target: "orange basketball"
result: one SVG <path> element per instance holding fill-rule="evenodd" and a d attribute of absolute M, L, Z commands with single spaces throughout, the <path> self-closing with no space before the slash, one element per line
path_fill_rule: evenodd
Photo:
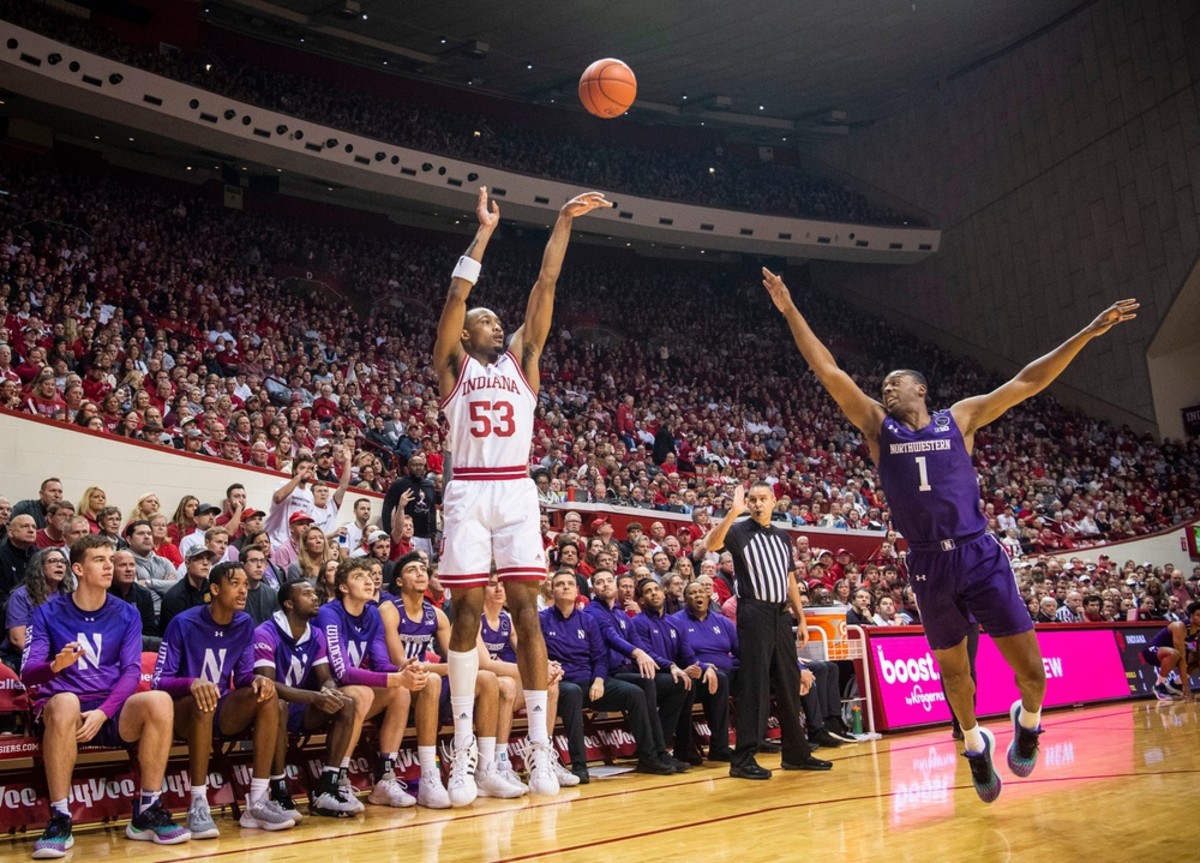
<path fill-rule="evenodd" d="M 579 83 L 579 93 L 580 101 L 588 112 L 598 117 L 607 119 L 622 115 L 633 103 L 636 97 L 637 87 L 636 77 L 630 67 L 620 60 L 613 58 L 606 58 L 595 61 L 585 69 Z"/>

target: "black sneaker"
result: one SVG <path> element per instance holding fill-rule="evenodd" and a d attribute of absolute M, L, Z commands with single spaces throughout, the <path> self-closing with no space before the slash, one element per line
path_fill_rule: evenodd
<path fill-rule="evenodd" d="M 67 815 L 52 809 L 50 819 L 43 833 L 35 843 L 32 855 L 33 859 L 55 859 L 64 857 L 74 844 L 74 839 L 72 833 L 72 819 Z"/>
<path fill-rule="evenodd" d="M 1028 777 L 1033 771 L 1037 762 L 1039 746 L 1039 738 L 1043 731 L 1040 725 L 1037 729 L 1028 729 L 1020 724 L 1019 719 L 1022 702 L 1018 699 L 1010 708 L 1010 717 L 1014 730 L 1014 736 L 1006 754 L 1008 766 L 1013 773 L 1019 777 Z"/>
<path fill-rule="evenodd" d="M 170 845 L 179 844 L 190 840 L 191 834 L 187 829 L 176 824 L 159 800 L 143 811 L 138 811 L 135 800 L 135 813 L 126 831 L 127 838 L 136 841 L 148 841 L 162 845 Z"/>
<path fill-rule="evenodd" d="M 691 765 L 684 761 L 669 754 L 664 754 L 659 760 L 672 768 L 677 773 L 684 773 L 690 770 Z"/>
<path fill-rule="evenodd" d="M 677 772 L 674 767 L 656 758 L 646 758 L 644 759 L 639 759 L 635 768 L 635 772 L 656 775 L 673 775 Z"/>
<path fill-rule="evenodd" d="M 842 741 L 835 738 L 824 728 L 820 728 L 809 733 L 808 738 L 809 743 L 832 748 L 836 748 L 842 745 Z"/>
<path fill-rule="evenodd" d="M 970 752 L 963 752 L 969 763 L 972 782 L 977 793 L 981 800 L 986 803 L 994 802 L 1000 794 L 1002 789 L 1002 782 L 994 768 L 992 758 L 995 747 L 994 737 L 988 729 L 981 729 L 985 744 L 984 750 L 978 753 Z"/>

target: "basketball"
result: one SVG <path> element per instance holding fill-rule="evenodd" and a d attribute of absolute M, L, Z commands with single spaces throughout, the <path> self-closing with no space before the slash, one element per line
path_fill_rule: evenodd
<path fill-rule="evenodd" d="M 580 101 L 588 112 L 600 118 L 609 119 L 622 115 L 633 103 L 636 97 L 637 87 L 636 77 L 630 67 L 620 60 L 613 58 L 606 58 L 595 61 L 586 68 L 581 77 L 579 85 Z"/>

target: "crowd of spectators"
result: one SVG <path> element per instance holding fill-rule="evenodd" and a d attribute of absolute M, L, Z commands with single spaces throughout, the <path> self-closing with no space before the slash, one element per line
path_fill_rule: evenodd
<path fill-rule="evenodd" d="M 691 153 L 668 147 L 656 148 L 600 144 L 551 126 L 539 128 L 491 118 L 485 123 L 459 111 L 412 104 L 342 87 L 321 76 L 320 66 L 302 77 L 261 67 L 250 58 L 142 50 L 128 44 L 98 26 L 23 0 L 2 0 L 0 17 L 91 52 L 238 100 L 408 148 L 603 189 L 745 211 L 856 223 L 921 224 L 920 220 L 869 202 L 863 195 L 835 181 L 792 167 L 732 158 L 719 147 L 708 153 Z"/>
<path fill-rule="evenodd" d="M 400 230 L 352 231 L 282 217 L 222 210 L 194 190 L 172 191 L 133 175 L 72 174 L 39 164 L 0 167 L 5 204 L 0 220 L 0 406 L 108 433 L 287 473 L 298 453 L 325 447 L 352 460 L 352 486 L 382 492 L 417 451 L 440 484 L 443 439 L 429 354 L 448 264 L 462 251 L 460 238 Z M 886 531 L 891 518 L 863 442 L 801 364 L 750 273 L 728 266 L 646 261 L 578 247 L 563 274 L 553 331 L 542 361 L 543 387 L 530 460 L 545 504 L 570 498 L 688 513 L 698 508 L 720 513 L 733 482 L 764 478 L 776 487 L 779 520 L 795 525 Z M 975 437 L 982 501 L 992 527 L 1015 553 L 1048 552 L 1143 535 L 1194 517 L 1200 482 L 1196 442 L 1156 441 L 1082 415 L 1044 396 L 1018 407 Z M 815 291 L 803 300 L 813 326 L 831 338 L 844 364 L 870 392 L 891 367 L 920 367 L 932 382 L 931 402 L 945 404 L 998 383 L 980 368 Z M 508 235 L 490 251 L 478 296 L 514 327 L 540 256 L 535 242 Z M 292 290 L 274 272 L 296 263 L 336 274 L 353 300 Z M 350 309 L 358 299 L 371 305 L 363 316 Z M 336 481 L 341 461 L 326 467 Z"/>

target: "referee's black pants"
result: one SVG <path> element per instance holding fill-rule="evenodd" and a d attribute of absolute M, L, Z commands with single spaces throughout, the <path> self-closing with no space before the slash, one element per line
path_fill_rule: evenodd
<path fill-rule="evenodd" d="M 785 606 L 739 597 L 737 612 L 737 626 L 740 644 L 740 667 L 736 676 L 736 746 L 732 759 L 734 766 L 745 766 L 753 760 L 768 721 L 771 688 L 774 687 L 780 714 L 779 719 L 782 736 L 782 757 L 785 762 L 797 764 L 807 760 L 812 753 L 799 720 L 799 676 L 795 636 L 792 630 L 793 619 Z"/>

